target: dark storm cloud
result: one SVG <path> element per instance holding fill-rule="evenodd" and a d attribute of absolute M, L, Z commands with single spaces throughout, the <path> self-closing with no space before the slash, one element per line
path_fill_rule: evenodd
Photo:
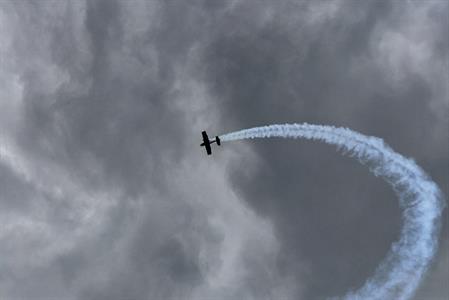
<path fill-rule="evenodd" d="M 307 6 L 300 7 L 298 14 L 289 18 L 283 7 L 269 3 L 273 11 L 272 17 L 262 24 L 252 18 L 237 18 L 232 24 L 253 30 L 233 31 L 231 23 L 212 39 L 206 51 L 208 70 L 207 76 L 216 95 L 227 95 L 222 103 L 225 127 L 242 128 L 272 123 L 301 122 L 347 126 L 365 133 L 382 137 L 397 150 L 416 159 L 434 178 L 447 194 L 448 146 L 446 137 L 434 133 L 444 133 L 448 125 L 446 116 L 441 117 L 435 106 L 447 112 L 447 68 L 441 68 L 438 76 L 428 75 L 430 65 L 420 65 L 420 69 L 413 69 L 414 61 L 399 70 L 392 70 L 396 61 L 387 61 L 388 65 L 383 65 L 379 56 L 395 54 L 379 52 L 377 48 L 392 33 L 398 34 L 397 38 L 410 39 L 399 49 L 390 48 L 406 56 L 415 43 L 426 41 L 428 61 L 443 64 L 448 55 L 437 49 L 446 44 L 447 6 L 439 2 L 426 2 L 430 7 L 423 7 L 422 3 L 372 1 L 368 2 L 352 1 L 339 4 L 335 14 L 324 20 L 311 25 L 307 25 Z M 383 182 L 373 177 L 353 161 L 342 158 L 326 146 L 299 142 L 271 141 L 255 141 L 253 148 L 265 162 L 249 175 L 242 173 L 240 161 L 231 168 L 230 179 L 254 209 L 274 220 L 284 249 L 279 264 L 288 272 L 296 272 L 302 269 L 291 262 L 307 262 L 307 275 L 301 279 L 306 287 L 305 299 L 320 299 L 326 296 L 343 294 L 349 287 L 356 288 L 371 274 L 394 240 L 399 237 L 400 219 L 396 197 Z M 415 25 L 410 23 L 417 21 L 403 16 L 404 10 L 412 16 L 420 15 L 420 9 L 429 15 L 438 15 Z M 431 36 L 422 36 L 420 25 L 435 28 Z M 401 77 L 398 83 L 391 77 L 396 72 Z M 418 53 L 408 59 L 421 59 Z M 437 290 L 447 289 L 443 284 Z M 446 223 L 443 236 L 447 236 Z"/>
<path fill-rule="evenodd" d="M 211 161 L 198 151 L 198 134 L 202 128 L 215 133 L 276 122 L 307 122 L 340 125 L 384 138 L 398 151 L 417 160 L 447 194 L 448 142 L 440 136 L 447 128 L 447 73 L 442 62 L 447 61 L 447 3 L 434 1 L 422 3 L 388 2 L 204 1 L 177 2 L 157 1 L 49 1 L 42 3 L 9 1 L 1 4 L 0 26 L 4 42 L 0 48 L 2 88 L 0 94 L 1 113 L 0 205 L 5 223 L 0 252 L 9 259 L 1 267 L 2 296 L 8 298 L 51 297 L 89 299 L 186 299 L 298 298 L 313 299 L 338 295 L 359 286 L 369 276 L 398 235 L 400 220 L 396 197 L 386 184 L 370 175 L 365 168 L 325 146 L 301 142 L 255 141 L 250 149 L 242 143 L 226 144 Z M 447 277 L 446 243 L 420 293 L 427 296 L 448 294 L 443 279 Z"/>

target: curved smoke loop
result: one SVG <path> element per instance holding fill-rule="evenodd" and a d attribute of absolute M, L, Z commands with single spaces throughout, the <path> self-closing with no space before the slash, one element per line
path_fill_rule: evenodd
<path fill-rule="evenodd" d="M 395 152 L 379 138 L 366 136 L 348 129 L 328 126 L 306 124 L 297 124 L 272 125 L 242 130 L 221 136 L 221 141 L 228 141 L 244 139 L 277 137 L 288 138 L 301 138 L 320 141 L 330 144 L 335 145 L 346 154 L 356 158 L 363 164 L 367 164 L 375 175 L 383 178 L 391 185 L 398 196 L 403 218 L 403 225 L 401 231 L 400 239 L 394 243 L 386 257 L 377 268 L 373 276 L 367 280 L 359 290 L 349 292 L 342 298 L 347 299 L 408 299 L 412 297 L 427 269 L 429 264 L 437 249 L 440 219 L 444 205 L 442 194 L 438 187 L 421 168 L 412 161 Z"/>

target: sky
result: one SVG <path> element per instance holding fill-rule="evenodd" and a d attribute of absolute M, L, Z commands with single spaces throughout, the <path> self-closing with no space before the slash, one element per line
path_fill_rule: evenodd
<path fill-rule="evenodd" d="M 202 129 L 212 136 L 251 127 L 276 123 L 308 123 L 340 126 L 382 138 L 396 151 L 415 160 L 441 188 L 446 198 L 449 193 L 449 4 L 444 0 L 350 1 L 235 0 L 149 1 L 77 0 L 15 1 L 0 1 L 0 257 L 0 299 L 322 299 L 346 294 L 362 285 L 398 238 L 402 222 L 396 195 L 383 180 L 372 175 L 366 168 L 327 145 L 309 141 L 273 139 L 224 143 L 208 157 L 200 147 Z M 449 225 L 447 208 L 444 212 L 439 249 L 413 300 L 449 298 Z"/>

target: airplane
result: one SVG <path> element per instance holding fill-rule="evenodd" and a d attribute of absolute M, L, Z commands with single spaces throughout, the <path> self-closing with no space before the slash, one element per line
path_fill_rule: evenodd
<path fill-rule="evenodd" d="M 207 155 L 211 155 L 211 146 L 209 146 L 213 143 L 217 143 L 218 147 L 219 146 L 221 145 L 221 141 L 219 137 L 217 136 L 216 135 L 215 140 L 210 141 L 206 132 L 207 131 L 202 131 L 202 133 L 203 143 L 199 145 L 202 146 L 204 146 L 206 150 L 207 154 Z"/>

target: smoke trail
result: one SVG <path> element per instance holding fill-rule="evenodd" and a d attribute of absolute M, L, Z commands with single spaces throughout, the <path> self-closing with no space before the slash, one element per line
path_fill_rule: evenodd
<path fill-rule="evenodd" d="M 386 257 L 377 268 L 373 276 L 367 280 L 359 290 L 349 292 L 341 298 L 348 299 L 408 299 L 412 297 L 427 269 L 429 264 L 437 249 L 440 218 L 444 205 L 442 194 L 438 187 L 421 168 L 412 161 L 395 152 L 379 138 L 366 136 L 345 128 L 306 124 L 286 124 L 259 127 L 238 131 L 221 136 L 221 141 L 228 141 L 244 139 L 278 137 L 287 138 L 301 138 L 320 141 L 330 144 L 335 145 L 346 154 L 356 158 L 363 164 L 367 164 L 375 175 L 383 178 L 391 185 L 398 196 L 403 218 L 403 223 L 399 240 L 394 243 Z"/>

